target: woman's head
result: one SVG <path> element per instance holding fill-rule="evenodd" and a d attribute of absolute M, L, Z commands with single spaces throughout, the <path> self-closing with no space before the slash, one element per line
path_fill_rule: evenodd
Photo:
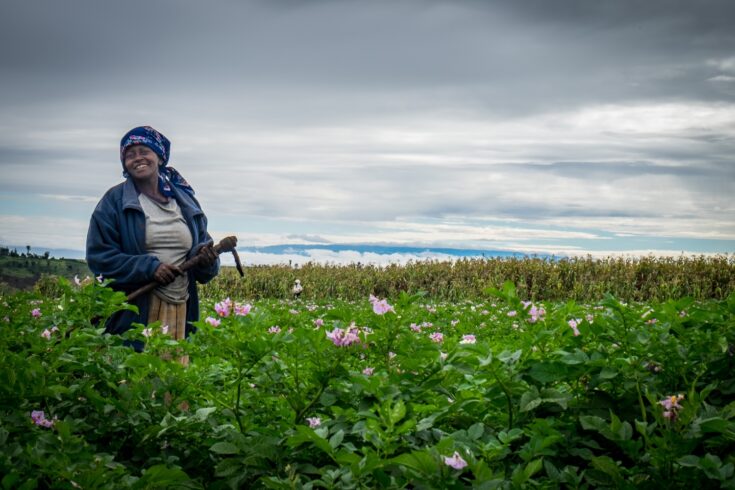
<path fill-rule="evenodd" d="M 164 166 L 168 163 L 170 155 L 170 142 L 167 138 L 150 126 L 140 126 L 132 129 L 125 134 L 122 139 L 120 145 L 120 157 L 125 173 L 129 172 L 126 163 L 126 153 L 130 153 L 130 149 L 134 147 L 142 146 L 148 149 L 157 155 L 160 165 Z"/>

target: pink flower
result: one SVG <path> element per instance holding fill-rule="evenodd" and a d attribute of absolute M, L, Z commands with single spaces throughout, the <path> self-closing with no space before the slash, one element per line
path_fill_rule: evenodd
<path fill-rule="evenodd" d="M 76 276 L 75 274 L 74 278 L 74 282 L 76 286 L 81 286 L 81 282 L 77 274 Z"/>
<path fill-rule="evenodd" d="M 476 339 L 475 335 L 469 334 L 467 335 L 463 335 L 462 339 L 459 344 L 474 344 L 476 343 Z"/>
<path fill-rule="evenodd" d="M 234 309 L 236 317 L 237 316 L 244 316 L 248 315 L 252 308 L 251 304 L 247 304 L 243 305 L 237 304 Z"/>
<path fill-rule="evenodd" d="M 678 394 L 680 395 L 674 395 L 667 397 L 659 402 L 666 410 L 677 410 L 683 408 L 679 403 L 680 401 L 684 399 L 684 395 Z"/>
<path fill-rule="evenodd" d="M 588 323 L 593 323 L 594 319 L 594 315 L 591 314 L 587 314 L 585 318 Z"/>
<path fill-rule="evenodd" d="M 578 329 L 579 320 L 572 319 L 568 321 L 568 324 L 572 329 L 575 337 L 580 335 L 580 333 Z"/>
<path fill-rule="evenodd" d="M 680 401 L 684 399 L 684 395 L 679 394 L 670 396 L 658 402 L 663 406 L 664 410 L 663 415 L 666 418 L 670 420 L 676 420 L 679 410 L 683 408 L 679 403 Z"/>
<path fill-rule="evenodd" d="M 515 310 L 512 310 L 507 313 L 508 318 L 509 317 L 514 317 L 518 314 L 517 313 Z"/>
<path fill-rule="evenodd" d="M 38 318 L 42 316 L 42 314 L 39 308 L 35 308 L 31 311 L 31 315 L 35 318 Z"/>
<path fill-rule="evenodd" d="M 146 337 L 151 337 L 153 333 L 152 329 L 150 328 L 146 328 L 142 330 L 142 335 Z"/>
<path fill-rule="evenodd" d="M 268 332 L 272 334 L 276 334 L 281 332 L 281 328 L 277 325 L 273 326 L 268 329 Z"/>
<path fill-rule="evenodd" d="M 324 324 L 324 323 L 323 319 L 319 318 L 314 320 L 314 324 L 316 328 L 322 327 Z"/>
<path fill-rule="evenodd" d="M 163 325 L 165 326 L 161 327 L 161 330 L 164 335 L 168 334 L 169 330 L 169 325 Z"/>
<path fill-rule="evenodd" d="M 529 313 L 530 317 L 529 322 L 534 323 L 543 318 L 542 318 L 545 314 L 546 313 L 544 308 L 543 307 L 539 308 L 534 305 L 530 307 Z"/>
<path fill-rule="evenodd" d="M 214 308 L 217 314 L 221 317 L 226 317 L 230 315 L 231 309 L 233 305 L 229 297 L 223 301 L 215 304 Z"/>
<path fill-rule="evenodd" d="M 211 317 L 207 317 L 205 320 L 205 322 L 213 327 L 217 327 L 221 324 L 221 320 Z"/>
<path fill-rule="evenodd" d="M 335 346 L 347 346 L 351 345 L 360 341 L 359 336 L 359 328 L 352 326 L 348 329 L 344 330 L 336 327 L 330 332 L 326 332 L 326 336 L 332 341 Z"/>
<path fill-rule="evenodd" d="M 311 428 L 316 428 L 320 426 L 321 424 L 321 419 L 318 417 L 309 417 L 306 419 L 309 424 L 310 429 Z"/>
<path fill-rule="evenodd" d="M 394 308 L 390 305 L 388 303 L 386 299 L 380 300 L 376 297 L 370 294 L 370 301 L 372 304 L 374 313 L 379 315 L 383 315 L 388 312 L 395 312 Z"/>
<path fill-rule="evenodd" d="M 369 376 L 373 375 L 374 371 L 374 368 L 370 367 L 366 367 L 362 372 L 364 375 Z"/>
<path fill-rule="evenodd" d="M 421 332 L 421 325 L 418 325 L 414 323 L 411 323 L 409 328 L 414 332 L 419 333 Z"/>
<path fill-rule="evenodd" d="M 434 332 L 436 333 L 432 333 L 429 337 L 433 342 L 438 343 L 442 343 L 443 341 L 443 334 L 440 332 Z"/>
<path fill-rule="evenodd" d="M 49 329 L 45 329 L 40 335 L 48 340 L 50 340 L 51 336 L 51 332 Z"/>
<path fill-rule="evenodd" d="M 451 323 L 450 321 L 452 327 L 456 327 L 456 326 L 459 322 L 459 320 L 457 319 L 453 320 L 451 320 Z"/>
<path fill-rule="evenodd" d="M 451 457 L 443 457 L 444 461 L 446 465 L 458 470 L 462 469 L 468 465 L 468 464 L 460 455 L 456 450 Z"/>
<path fill-rule="evenodd" d="M 31 419 L 36 425 L 48 428 L 52 427 L 57 419 L 56 417 L 52 420 L 46 418 L 44 411 L 40 410 L 36 411 L 31 411 Z"/>

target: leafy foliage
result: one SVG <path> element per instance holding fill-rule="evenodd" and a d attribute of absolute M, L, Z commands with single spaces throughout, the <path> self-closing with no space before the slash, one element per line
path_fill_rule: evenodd
<path fill-rule="evenodd" d="M 140 325 L 120 337 L 103 335 L 100 324 L 117 309 L 130 307 L 122 295 L 90 279 L 77 284 L 61 279 L 53 288 L 54 294 L 22 293 L 0 297 L 0 354 L 0 485 L 4 488 L 545 488 L 735 486 L 735 294 L 721 300 L 680 299 L 642 303 L 626 302 L 609 295 L 598 303 L 533 302 L 510 282 L 484 290 L 483 298 L 438 303 L 421 293 L 389 296 L 390 308 L 378 307 L 365 296 L 360 301 L 258 300 L 248 307 L 222 297 L 206 299 L 198 332 L 185 342 L 172 341 L 160 324 Z M 122 345 L 124 340 L 145 340 L 145 351 L 139 354 Z M 353 335 L 348 342 L 337 342 L 336 330 Z M 186 354 L 191 361 L 187 367 L 176 360 Z"/>

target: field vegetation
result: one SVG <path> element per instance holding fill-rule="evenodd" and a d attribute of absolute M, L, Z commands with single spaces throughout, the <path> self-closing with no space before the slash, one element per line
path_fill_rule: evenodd
<path fill-rule="evenodd" d="M 461 284 L 454 266 L 433 264 L 453 279 L 415 277 L 398 293 L 397 269 L 323 267 L 324 278 L 311 265 L 295 270 L 272 268 L 264 276 L 250 268 L 245 282 L 225 277 L 207 286 L 198 332 L 186 342 L 171 341 L 163 324 L 139 325 L 122 337 L 102 335 L 101 323 L 118 308 L 128 308 L 125 297 L 93 279 L 42 281 L 34 291 L 1 295 L 0 302 L 0 475 L 2 488 L 579 488 L 734 488 L 735 476 L 735 294 L 724 295 L 732 283 L 732 262 L 700 259 L 701 269 L 672 276 L 699 290 L 700 298 L 681 296 L 633 301 L 606 294 L 592 302 L 573 299 L 584 291 L 572 288 L 567 297 L 556 297 L 526 281 L 502 281 L 469 260 L 455 267 L 478 267 L 478 275 Z M 649 272 L 632 290 L 625 282 L 612 291 L 653 291 L 661 277 Z M 284 295 L 297 275 L 307 287 L 300 300 L 264 297 Z M 146 350 L 139 354 L 122 344 L 125 339 L 146 341 Z M 190 356 L 188 368 L 175 361 L 184 353 Z M 667 285 L 669 294 L 686 286 L 678 282 Z M 526 267 L 551 267 L 531 260 Z M 261 285 L 251 290 L 236 289 L 247 284 Z M 381 272 L 393 274 L 381 282 Z M 496 267 L 520 266 L 497 262 Z"/>
<path fill-rule="evenodd" d="M 507 281 L 514 283 L 520 296 L 532 300 L 592 302 L 601 300 L 608 293 L 623 301 L 662 301 L 673 298 L 690 297 L 694 299 L 724 299 L 735 290 L 735 255 L 701 256 L 622 258 L 605 258 L 579 257 L 559 260 L 536 258 L 477 258 L 448 261 L 422 261 L 399 265 L 378 266 L 355 264 L 348 266 L 308 263 L 296 269 L 286 265 L 246 267 L 246 278 L 240 278 L 233 269 L 226 268 L 218 278 L 203 289 L 205 296 L 216 297 L 227 295 L 243 298 L 289 298 L 292 284 L 298 278 L 304 286 L 303 297 L 313 300 L 336 298 L 355 301 L 373 294 L 385 297 L 396 297 L 403 292 L 411 294 L 422 292 L 436 300 L 452 301 L 483 299 L 486 287 L 500 287 Z"/>

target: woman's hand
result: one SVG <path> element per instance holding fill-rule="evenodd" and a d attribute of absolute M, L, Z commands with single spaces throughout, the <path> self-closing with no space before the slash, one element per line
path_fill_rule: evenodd
<path fill-rule="evenodd" d="M 165 285 L 169 284 L 174 281 L 177 276 L 183 274 L 183 271 L 177 266 L 171 264 L 161 263 L 158 267 L 154 273 L 154 277 L 155 281 L 161 284 Z"/>
<path fill-rule="evenodd" d="M 218 256 L 214 249 L 213 244 L 208 244 L 201 247 L 196 255 L 199 257 L 199 267 L 209 267 L 216 263 Z"/>

